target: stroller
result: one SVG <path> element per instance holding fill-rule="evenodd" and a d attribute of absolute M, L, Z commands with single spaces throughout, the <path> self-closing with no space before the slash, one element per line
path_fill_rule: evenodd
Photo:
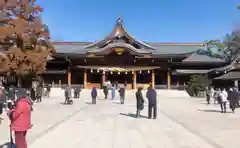
<path fill-rule="evenodd" d="M 67 98 L 65 103 L 71 105 L 73 104 L 73 99 L 70 97 Z"/>
<path fill-rule="evenodd" d="M 65 93 L 65 104 L 67 104 L 72 105 L 73 103 L 73 101 L 71 93 L 71 88 L 66 88 Z"/>

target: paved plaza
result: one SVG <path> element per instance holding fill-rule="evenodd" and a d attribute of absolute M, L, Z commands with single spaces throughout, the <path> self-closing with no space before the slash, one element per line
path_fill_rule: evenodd
<path fill-rule="evenodd" d="M 78 148 L 239 148 L 240 144 L 240 109 L 234 114 L 230 113 L 224 114 L 219 113 L 219 106 L 215 105 L 206 105 L 203 99 L 199 98 L 179 97 L 172 97 L 160 96 L 158 103 L 158 118 L 150 120 L 146 118 L 147 112 L 147 103 L 142 113 L 143 117 L 137 120 L 134 116 L 136 109 L 135 94 L 128 92 L 125 104 L 121 105 L 118 97 L 114 100 L 103 100 L 101 96 L 96 105 L 91 104 L 90 94 L 85 93 L 81 94 L 81 98 L 75 101 L 73 105 L 64 105 L 60 103 L 64 100 L 63 96 L 44 99 L 43 102 L 34 106 L 33 119 L 33 128 L 29 131 L 28 140 L 30 148 L 66 148 L 71 147 Z M 9 132 L 7 118 L 5 119 L 0 127 L 0 145 L 8 142 L 8 138 Z"/>

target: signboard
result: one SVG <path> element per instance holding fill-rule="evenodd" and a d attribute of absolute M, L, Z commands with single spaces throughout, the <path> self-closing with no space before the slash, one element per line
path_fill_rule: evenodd
<path fill-rule="evenodd" d="M 124 51 L 124 48 L 114 48 L 114 50 L 118 55 L 122 55 Z"/>
<path fill-rule="evenodd" d="M 94 57 L 96 55 L 94 54 L 89 54 L 86 56 L 90 57 Z"/>

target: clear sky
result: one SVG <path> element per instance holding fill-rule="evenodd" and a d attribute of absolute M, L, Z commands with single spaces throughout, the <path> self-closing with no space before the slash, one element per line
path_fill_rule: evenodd
<path fill-rule="evenodd" d="M 44 12 L 42 15 L 43 21 L 48 25 L 51 32 L 51 36 L 53 40 L 68 41 L 93 41 L 100 40 L 110 33 L 118 17 L 121 16 L 124 22 L 124 25 L 127 31 L 135 38 L 143 41 L 160 42 L 201 42 L 205 40 L 216 39 L 222 39 L 226 33 L 231 32 L 233 25 L 238 24 L 240 19 L 240 10 L 237 10 L 237 6 L 240 2 L 239 0 L 37 0 L 39 5 L 44 8 Z"/>

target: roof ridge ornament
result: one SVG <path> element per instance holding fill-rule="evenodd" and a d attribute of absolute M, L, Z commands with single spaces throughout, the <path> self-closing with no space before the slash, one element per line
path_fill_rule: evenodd
<path fill-rule="evenodd" d="M 123 21 L 121 17 L 118 17 L 117 21 L 115 22 L 118 24 L 122 25 L 123 23 Z"/>

